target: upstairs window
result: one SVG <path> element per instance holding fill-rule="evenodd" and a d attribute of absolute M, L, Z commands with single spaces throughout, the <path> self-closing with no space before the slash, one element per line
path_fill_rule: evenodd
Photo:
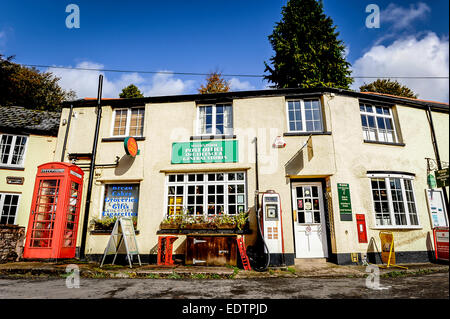
<path fill-rule="evenodd" d="M 371 141 L 384 142 L 397 143 L 398 139 L 396 135 L 392 112 L 392 109 L 389 107 L 375 106 L 368 104 L 360 103 L 360 112 L 363 131 L 363 136 L 364 140 Z"/>
<path fill-rule="evenodd" d="M 14 135 L 4 134 L 0 134 L 0 165 L 4 165 L 14 167 L 24 167 L 24 158 L 26 146 L 28 138 L 27 136 Z"/>
<path fill-rule="evenodd" d="M 207 105 L 198 107 L 198 134 L 203 135 L 233 135 L 233 119 L 232 108 L 231 104 L 217 104 L 215 105 Z"/>
<path fill-rule="evenodd" d="M 323 130 L 322 118 L 320 102 L 318 99 L 309 99 L 305 100 L 287 100 L 288 124 L 289 132 L 322 132 Z"/>
<path fill-rule="evenodd" d="M 143 136 L 144 120 L 144 108 L 131 108 L 127 109 L 115 109 L 113 113 L 113 123 L 112 136 L 116 137 L 135 136 Z"/>

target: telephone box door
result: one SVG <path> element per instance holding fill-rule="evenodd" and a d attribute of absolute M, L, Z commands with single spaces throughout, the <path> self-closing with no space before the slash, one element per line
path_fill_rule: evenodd
<path fill-rule="evenodd" d="M 60 188 L 62 178 L 49 177 L 48 179 L 38 179 L 36 182 L 33 198 L 31 213 L 28 227 L 26 243 L 26 248 L 24 252 L 24 258 L 52 258 L 53 244 L 55 240 L 55 230 L 58 200 L 60 199 Z"/>

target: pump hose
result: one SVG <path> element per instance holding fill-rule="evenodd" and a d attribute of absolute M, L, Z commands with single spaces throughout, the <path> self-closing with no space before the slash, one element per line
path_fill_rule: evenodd
<path fill-rule="evenodd" d="M 268 247 L 264 239 L 263 232 L 262 234 L 261 227 L 260 216 L 261 208 L 258 210 L 257 219 L 259 233 L 263 242 L 265 249 L 266 247 L 267 253 L 267 261 L 266 265 L 262 268 L 257 268 L 253 267 L 254 270 L 258 272 L 262 272 L 267 270 L 269 266 L 270 262 L 270 255 Z"/>

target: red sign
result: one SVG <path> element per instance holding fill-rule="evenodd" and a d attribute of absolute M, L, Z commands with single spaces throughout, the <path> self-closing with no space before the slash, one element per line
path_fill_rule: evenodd
<path fill-rule="evenodd" d="M 124 141 L 124 145 L 126 154 L 131 156 L 134 157 L 138 154 L 138 145 L 136 140 L 132 137 L 126 137 Z"/>
<path fill-rule="evenodd" d="M 434 235 L 435 251 L 436 259 L 449 261 L 449 227 L 435 227 L 433 230 Z"/>

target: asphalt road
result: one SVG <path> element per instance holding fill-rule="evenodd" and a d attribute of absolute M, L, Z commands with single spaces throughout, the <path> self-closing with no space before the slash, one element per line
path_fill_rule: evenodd
<path fill-rule="evenodd" d="M 380 286 L 390 286 L 389 289 L 378 290 L 368 289 L 364 278 L 283 278 L 208 280 L 190 279 L 90 279 L 80 278 L 80 288 L 67 288 L 65 278 L 16 279 L 4 278 L 0 279 L 0 299 L 18 298 L 63 299 L 99 299 L 108 298 L 131 299 L 184 299 L 188 298 L 213 299 L 221 298 L 234 299 L 272 298 L 287 299 L 295 298 L 332 299 L 352 298 L 363 299 L 400 299 L 449 298 L 449 273 L 437 273 L 433 274 L 410 277 L 380 278 Z"/>

